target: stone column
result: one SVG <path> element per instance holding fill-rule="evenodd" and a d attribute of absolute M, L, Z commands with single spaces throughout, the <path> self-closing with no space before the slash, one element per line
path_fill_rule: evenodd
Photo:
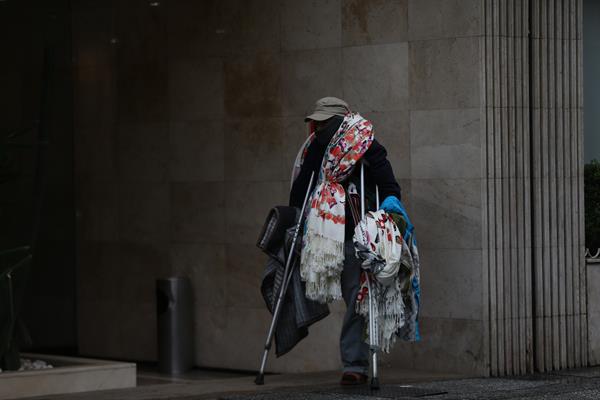
<path fill-rule="evenodd" d="M 485 88 L 484 163 L 486 182 L 484 186 L 484 289 L 488 302 L 485 338 L 491 375 L 509 375 L 587 365 L 586 269 L 583 255 L 584 233 L 582 163 L 581 1 L 560 0 L 504 1 L 485 1 L 484 13 L 485 27 L 483 75 Z"/>

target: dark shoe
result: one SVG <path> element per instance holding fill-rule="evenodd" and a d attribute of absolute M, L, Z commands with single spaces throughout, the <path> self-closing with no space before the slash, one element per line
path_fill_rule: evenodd
<path fill-rule="evenodd" d="M 355 372 L 344 372 L 342 376 L 342 378 L 340 382 L 341 385 L 359 385 L 366 384 L 368 379 L 367 375 Z"/>

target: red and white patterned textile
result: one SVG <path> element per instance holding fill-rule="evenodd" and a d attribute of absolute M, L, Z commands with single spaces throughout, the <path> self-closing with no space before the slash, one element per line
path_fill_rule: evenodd
<path fill-rule="evenodd" d="M 325 303 L 341 298 L 341 289 L 340 280 L 344 259 L 345 211 L 346 194 L 340 182 L 349 176 L 353 168 L 365 153 L 373 141 L 373 128 L 371 122 L 356 113 L 349 113 L 345 117 L 338 130 L 332 138 L 325 152 L 318 181 L 309 201 L 309 208 L 304 231 L 300 268 L 300 274 L 306 285 L 306 296 L 310 299 Z M 298 154 L 295 165 L 295 172 L 299 169 L 307 149 L 314 137 L 312 134 Z"/>

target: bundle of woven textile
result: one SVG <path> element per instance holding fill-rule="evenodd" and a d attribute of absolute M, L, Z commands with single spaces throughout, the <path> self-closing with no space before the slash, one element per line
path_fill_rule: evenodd
<path fill-rule="evenodd" d="M 363 268 L 370 273 L 370 285 L 368 285 L 364 275 L 361 279 L 361 286 L 356 305 L 357 312 L 368 320 L 369 316 L 369 304 L 368 297 L 372 295 L 375 303 L 373 309 L 376 331 L 377 335 L 371 343 L 379 346 L 387 354 L 399 336 L 406 340 L 419 340 L 417 321 L 419 296 L 418 281 L 418 256 L 414 239 L 411 234 L 404 237 L 398 226 L 399 224 L 406 234 L 409 223 L 402 214 L 389 214 L 382 210 L 368 212 L 355 228 L 354 241 L 357 257 L 363 260 Z M 367 342 L 371 333 L 367 327 Z"/>

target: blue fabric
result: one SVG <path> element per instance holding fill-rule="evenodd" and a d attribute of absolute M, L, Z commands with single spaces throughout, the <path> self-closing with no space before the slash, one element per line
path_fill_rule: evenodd
<path fill-rule="evenodd" d="M 417 309 L 420 309 L 420 283 L 417 277 L 413 277 L 412 281 L 412 285 L 415 296 L 415 298 L 417 305 Z M 415 327 L 415 341 L 420 341 L 421 339 L 419 324 L 418 314 L 418 312 L 416 316 Z"/>
<path fill-rule="evenodd" d="M 414 230 L 414 226 L 411 221 L 405 208 L 400 200 L 395 196 L 389 196 L 384 199 L 380 206 L 380 209 L 388 213 L 394 213 L 402 215 L 403 218 L 407 224 L 406 231 L 403 238 L 407 243 L 411 243 L 416 248 L 417 244 L 415 235 L 413 235 Z M 415 301 L 417 306 L 417 311 L 420 307 L 420 284 L 418 276 L 416 274 L 411 281 Z M 415 316 L 414 333 L 414 341 L 420 341 L 421 339 L 418 315 L 418 311 Z"/>
<path fill-rule="evenodd" d="M 407 224 L 407 228 L 403 238 L 406 242 L 414 230 L 414 226 L 411 222 L 409 218 L 405 208 L 400 200 L 395 196 L 388 196 L 381 204 L 379 208 L 389 213 L 394 213 L 402 215 Z M 415 246 L 417 241 L 413 238 Z"/>

